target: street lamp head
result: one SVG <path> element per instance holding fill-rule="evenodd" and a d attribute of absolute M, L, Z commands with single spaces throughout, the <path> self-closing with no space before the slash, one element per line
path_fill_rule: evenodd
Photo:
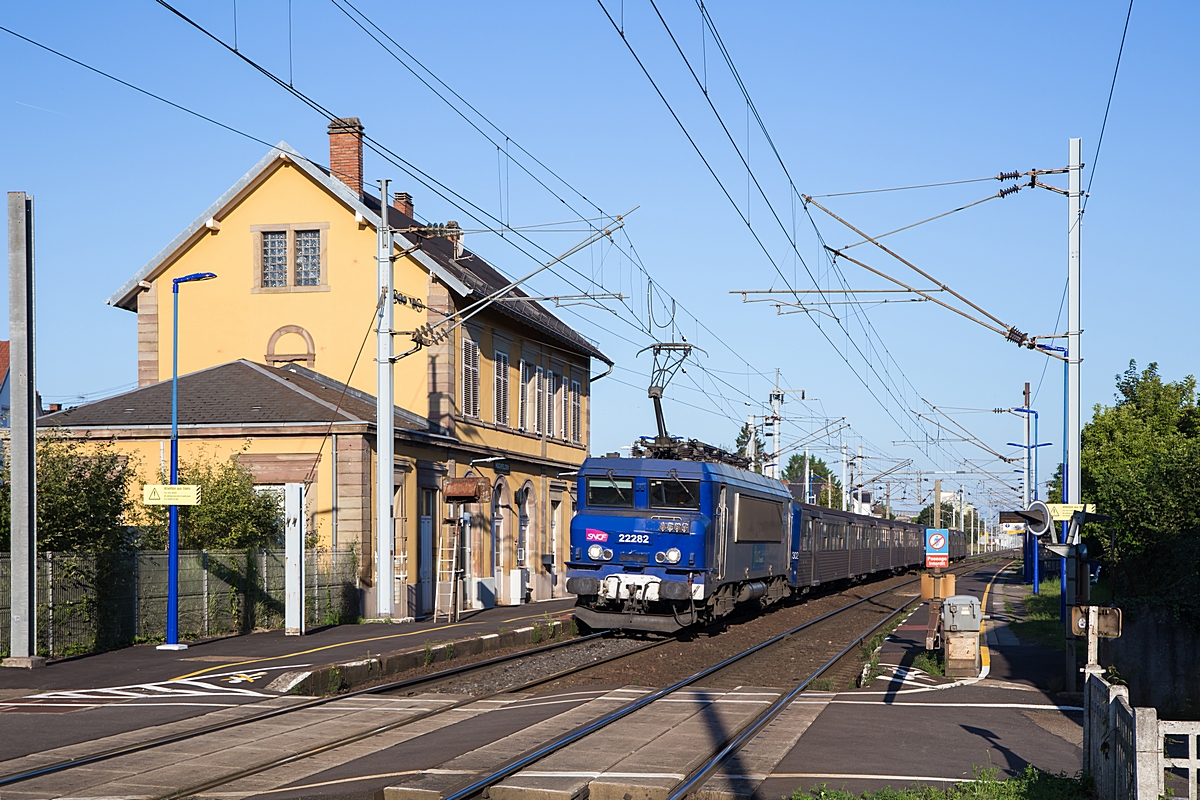
<path fill-rule="evenodd" d="M 173 287 L 176 291 L 178 286 L 181 283 L 208 280 L 217 278 L 216 273 L 206 272 L 195 273 L 173 279 Z"/>

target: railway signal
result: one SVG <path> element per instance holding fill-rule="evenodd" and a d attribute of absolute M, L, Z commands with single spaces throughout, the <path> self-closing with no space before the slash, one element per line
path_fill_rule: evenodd
<path fill-rule="evenodd" d="M 1053 515 L 1045 502 L 1038 500 L 1033 500 L 1026 509 L 1015 513 L 1026 522 L 1028 532 L 1035 536 L 1041 536 L 1048 532 L 1053 522 Z"/>

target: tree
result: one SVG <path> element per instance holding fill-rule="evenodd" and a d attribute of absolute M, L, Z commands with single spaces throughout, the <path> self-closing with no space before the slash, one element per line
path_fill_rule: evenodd
<path fill-rule="evenodd" d="M 841 508 L 841 482 L 832 475 L 832 471 L 823 459 L 817 457 L 809 456 L 809 469 L 812 482 L 811 490 L 817 494 L 816 504 L 826 507 L 835 508 Z M 804 455 L 796 454 L 790 458 L 783 475 L 786 482 L 791 483 L 802 483 L 804 479 Z"/>
<path fill-rule="evenodd" d="M 179 507 L 179 540 L 181 549 L 238 549 L 279 547 L 283 542 L 283 513 L 281 493 L 272 491 L 256 491 L 250 470 L 232 457 L 223 463 L 204 460 L 180 464 L 178 483 L 200 485 L 202 501 L 199 505 Z M 147 511 L 143 542 L 145 546 L 166 549 L 168 534 L 168 506 L 149 506 Z"/>
<path fill-rule="evenodd" d="M 1200 415 L 1195 378 L 1190 375 L 1176 382 L 1163 382 L 1155 362 L 1140 372 L 1132 359 L 1126 372 L 1116 377 L 1115 406 L 1095 406 L 1093 419 L 1083 428 L 1080 459 L 1082 500 L 1096 503 L 1099 512 L 1112 517 L 1094 546 L 1102 548 L 1109 563 L 1117 566 L 1124 590 L 1144 597 L 1157 596 L 1189 597 L 1194 604 L 1200 587 L 1200 478 Z"/>
<path fill-rule="evenodd" d="M 936 527 L 945 528 L 950 528 L 955 520 L 956 509 L 949 502 L 941 502 L 940 524 Z M 934 505 L 931 503 L 923 508 L 917 516 L 914 522 L 919 525 L 927 527 L 935 527 L 934 522 Z"/>
<path fill-rule="evenodd" d="M 137 510 L 130 491 L 136 476 L 136 462 L 116 450 L 113 442 L 73 438 L 53 431 L 38 437 L 36 448 L 38 550 L 44 552 L 70 552 L 91 553 L 112 552 L 130 548 L 134 539 L 130 527 Z M 11 501 L 8 460 L 0 468 L 0 551 L 10 550 L 10 513 Z"/>
<path fill-rule="evenodd" d="M 754 456 L 751 460 L 750 469 L 761 474 L 766 460 L 765 445 L 756 428 L 752 428 L 748 423 L 743 425 L 736 438 L 737 455 L 747 458 L 747 446 L 753 436 L 754 446 Z"/>
<path fill-rule="evenodd" d="M 798 483 L 803 482 L 805 473 L 804 464 L 804 456 L 800 454 L 793 454 L 789 459 L 783 472 L 784 481 L 788 483 Z"/>

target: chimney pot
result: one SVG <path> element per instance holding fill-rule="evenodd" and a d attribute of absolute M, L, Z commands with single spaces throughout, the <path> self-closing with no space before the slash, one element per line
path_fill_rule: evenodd
<path fill-rule="evenodd" d="M 334 119 L 328 127 L 330 146 L 330 169 L 332 176 L 343 182 L 360 197 L 363 191 L 363 161 L 362 138 L 364 128 L 358 117 Z"/>
<path fill-rule="evenodd" d="M 414 210 L 412 195 L 406 192 L 397 192 L 394 198 L 394 207 L 404 215 L 412 218 Z"/>

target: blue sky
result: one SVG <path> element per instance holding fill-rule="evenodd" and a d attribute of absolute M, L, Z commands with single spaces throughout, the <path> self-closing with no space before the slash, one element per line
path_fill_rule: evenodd
<path fill-rule="evenodd" d="M 1056 443 L 1041 460 L 1044 478 L 1060 460 L 1062 367 L 928 302 L 828 308 L 840 321 L 817 313 L 779 315 L 768 304 L 744 304 L 730 290 L 838 287 L 814 231 L 836 248 L 857 238 L 814 207 L 809 223 L 692 2 L 661 0 L 658 6 L 772 205 L 750 192 L 748 174 L 649 2 L 608 0 L 606 6 L 737 205 L 731 203 L 681 131 L 597 3 L 355 3 L 356 7 L 502 130 L 486 129 L 496 142 L 510 136 L 508 158 L 365 34 L 332 2 L 292 1 L 278 0 L 242 0 L 236 14 L 237 48 L 341 116 L 359 116 L 374 137 L 464 198 L 516 227 L 638 208 L 615 244 L 596 245 L 528 287 L 537 294 L 562 294 L 593 281 L 627 301 L 558 312 L 618 361 L 615 373 L 594 385 L 593 451 L 608 452 L 653 429 L 646 393 L 648 328 L 669 339 L 673 297 L 676 329 L 707 352 L 667 392 L 671 432 L 728 445 L 746 413 L 760 413 L 777 367 L 784 385 L 817 400 L 786 403 L 785 444 L 842 416 L 848 447 L 865 449 L 869 474 L 911 457 L 921 470 L 1010 469 L 971 443 L 908 444 L 937 430 L 913 416 L 936 404 L 996 451 L 1022 436 L 1018 418 L 969 410 L 1019 405 L 1023 382 L 1035 385 L 1043 438 Z M 797 189 L 809 195 L 985 177 L 1004 171 L 1066 166 L 1069 136 L 1081 136 L 1090 177 L 1127 3 L 738 3 L 715 1 L 708 10 Z M 265 148 L 0 33 L 7 78 L 0 87 L 0 184 L 35 194 L 37 206 L 39 383 L 46 400 L 73 403 L 135 384 L 135 318 L 103 301 L 260 157 Z M 1193 201 L 1181 177 L 1196 171 L 1197 7 L 1184 2 L 1136 5 L 1083 229 L 1084 407 L 1112 401 L 1114 376 L 1134 358 L 1173 379 L 1195 372 L 1194 308 L 1200 281 L 1186 233 Z M 9 4 L 0 24 L 267 142 L 283 140 L 322 163 L 328 156 L 324 119 L 155 2 Z M 1056 322 L 1066 276 L 1067 200 L 1046 190 L 1025 189 L 888 238 L 891 248 L 1007 323 L 1035 335 L 1064 331 L 1066 314 Z M 1002 185 L 991 182 L 818 200 L 868 233 L 882 233 L 993 195 Z M 470 231 L 467 244 L 515 276 L 534 262 L 488 228 L 399 168 L 368 152 L 366 174 L 414 195 L 418 214 L 431 222 L 455 219 Z M 234 4 L 180 0 L 178 8 L 232 44 Z M 578 224 L 527 236 L 547 252 L 563 251 L 584 236 Z M 904 266 L 866 245 L 847 252 L 890 274 L 926 285 Z M 855 289 L 887 284 L 843 260 L 838 269 Z M 957 476 L 977 504 L 993 498 L 979 476 Z M 586 201 L 531 162 L 512 141 L 567 181 Z M 915 486 L 892 488 L 899 506 L 915 504 Z M 646 312 L 647 272 L 656 284 L 653 323 Z M 746 213 L 778 271 L 738 216 Z M 549 192 L 520 170 L 523 163 L 555 191 Z M 798 247 L 787 243 L 794 212 Z"/>

